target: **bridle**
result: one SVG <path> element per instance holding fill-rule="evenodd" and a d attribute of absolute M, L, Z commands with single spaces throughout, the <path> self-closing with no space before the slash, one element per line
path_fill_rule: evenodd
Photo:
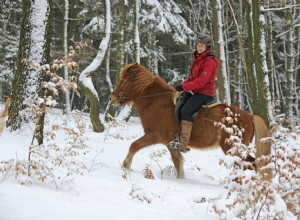
<path fill-rule="evenodd" d="M 123 86 L 119 92 L 117 93 L 113 92 L 113 94 L 115 94 L 117 98 L 118 102 L 120 102 L 124 100 L 125 99 L 130 99 L 130 97 L 126 96 L 125 97 L 125 93 L 134 77 L 136 76 L 137 72 L 137 71 L 135 72 L 127 73 L 124 75 L 126 76 L 121 79 L 120 84 L 122 84 L 122 81 L 126 80 L 123 78 L 129 78 L 125 82 Z"/>
<path fill-rule="evenodd" d="M 158 96 L 172 93 L 174 92 L 170 91 L 158 93 L 148 95 L 132 96 L 125 96 L 126 92 L 135 76 L 136 76 L 138 72 L 136 70 L 135 72 L 127 73 L 124 75 L 126 76 L 121 79 L 120 83 L 122 83 L 123 80 L 127 79 L 124 84 L 120 91 L 118 93 L 114 92 L 112 94 L 116 95 L 116 97 L 119 103 L 125 100 L 126 99 L 131 100 L 129 99 L 134 99 L 145 98 Z"/>

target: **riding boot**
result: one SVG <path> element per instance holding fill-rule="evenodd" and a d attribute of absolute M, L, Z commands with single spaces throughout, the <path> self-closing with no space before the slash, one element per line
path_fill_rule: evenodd
<path fill-rule="evenodd" d="M 177 149 L 180 151 L 185 153 L 186 152 L 190 150 L 187 146 L 188 146 L 192 130 L 193 124 L 194 123 L 189 121 L 183 120 L 181 122 L 180 136 L 179 139 L 179 145 L 177 145 Z"/>
<path fill-rule="evenodd" d="M 182 152 L 185 153 L 190 150 L 188 147 L 187 148 L 189 142 L 192 129 L 193 123 L 189 121 L 182 120 L 181 123 L 180 127 L 180 131 L 178 135 L 176 135 L 174 139 L 170 142 L 170 148 L 173 149 L 177 149 Z"/>

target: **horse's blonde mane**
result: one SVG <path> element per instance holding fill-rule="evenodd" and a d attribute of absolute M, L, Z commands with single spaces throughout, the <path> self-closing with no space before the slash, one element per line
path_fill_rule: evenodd
<path fill-rule="evenodd" d="M 160 83 L 162 87 L 164 87 L 168 90 L 173 90 L 171 86 L 170 86 L 161 78 L 157 76 L 155 76 L 144 67 L 144 66 L 136 64 L 127 64 L 120 73 L 120 79 L 121 79 L 127 74 L 129 75 L 134 74 L 134 78 L 131 83 L 130 86 L 134 87 L 136 91 L 140 93 L 144 91 L 147 87 L 153 83 L 154 81 Z"/>

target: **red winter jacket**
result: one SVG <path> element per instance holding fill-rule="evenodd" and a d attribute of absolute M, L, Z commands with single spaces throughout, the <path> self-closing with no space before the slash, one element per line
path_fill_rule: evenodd
<path fill-rule="evenodd" d="M 190 76 L 183 82 L 182 81 L 182 86 L 185 92 L 190 90 L 194 92 L 195 93 L 199 93 L 204 94 L 210 96 L 214 96 L 215 94 L 215 79 L 217 71 L 217 67 L 222 63 L 216 58 L 211 50 L 208 50 L 199 55 L 197 51 L 194 52 L 194 62 L 192 67 Z"/>

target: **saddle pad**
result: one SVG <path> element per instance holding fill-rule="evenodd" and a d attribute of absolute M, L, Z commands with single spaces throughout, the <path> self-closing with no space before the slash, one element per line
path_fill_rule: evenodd
<path fill-rule="evenodd" d="M 213 103 L 208 103 L 204 105 L 200 106 L 203 108 L 211 108 L 217 105 L 222 104 L 220 103 L 222 102 L 218 101 Z"/>

